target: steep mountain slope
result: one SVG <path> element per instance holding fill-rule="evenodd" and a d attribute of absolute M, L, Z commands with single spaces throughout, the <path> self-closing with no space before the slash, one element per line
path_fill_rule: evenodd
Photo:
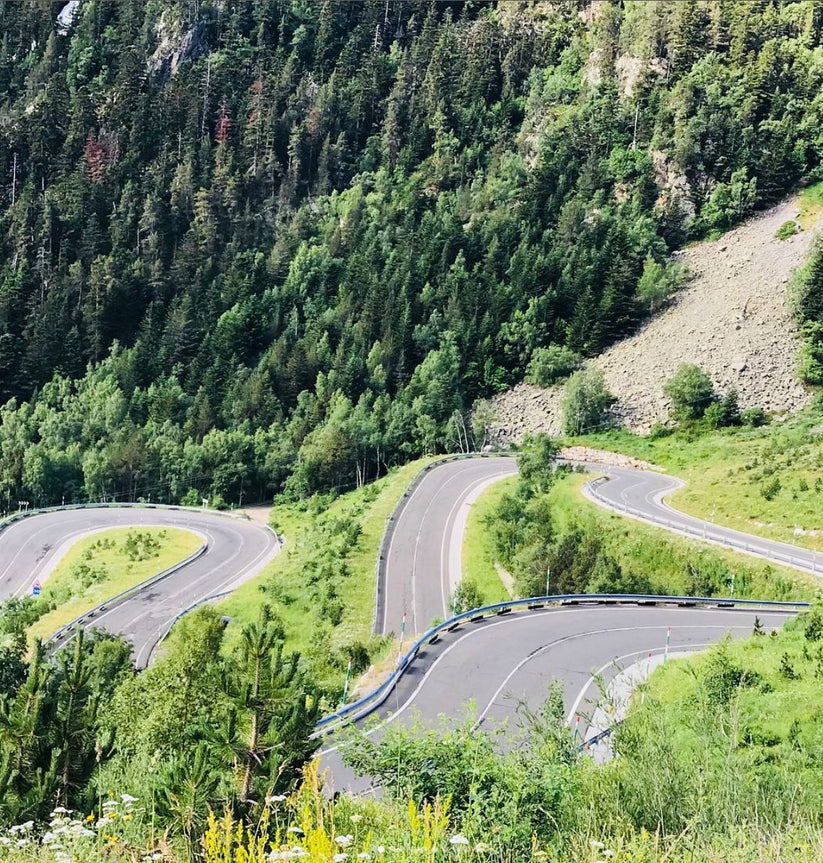
<path fill-rule="evenodd" d="M 602 369 L 608 388 L 618 399 L 617 414 L 628 429 L 646 433 L 654 422 L 665 418 L 669 405 L 662 388 L 681 363 L 696 363 L 707 372 L 720 392 L 737 387 L 742 407 L 757 406 L 776 412 L 795 410 L 808 402 L 809 394 L 797 379 L 796 364 L 799 336 L 788 305 L 787 288 L 792 270 L 801 264 L 823 222 L 819 214 L 806 224 L 806 230 L 782 241 L 775 236 L 781 224 L 798 216 L 799 202 L 795 196 L 715 240 L 696 244 L 682 251 L 676 258 L 687 266 L 691 277 L 686 287 L 675 296 L 668 307 L 631 336 L 617 343 L 590 364 Z M 545 390 L 525 383 L 493 399 L 500 436 L 516 440 L 529 431 L 560 433 L 562 384 Z"/>

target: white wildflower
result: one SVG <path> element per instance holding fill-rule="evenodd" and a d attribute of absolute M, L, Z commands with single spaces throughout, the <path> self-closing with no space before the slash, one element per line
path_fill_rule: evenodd
<path fill-rule="evenodd" d="M 593 849 L 598 850 L 602 849 L 605 847 L 604 843 L 600 842 L 596 840 L 590 840 L 590 845 Z"/>
<path fill-rule="evenodd" d="M 11 840 L 8 837 L 0 836 L 0 843 L 1 845 L 5 845 L 7 846 L 11 844 Z"/>
<path fill-rule="evenodd" d="M 349 834 L 350 835 L 343 835 L 336 837 L 336 842 L 343 847 L 349 846 L 353 840 L 353 836 Z"/>
<path fill-rule="evenodd" d="M 475 845 L 473 849 L 475 853 L 484 853 L 490 851 L 490 846 L 484 842 L 480 842 Z"/>
<path fill-rule="evenodd" d="M 466 837 L 460 834 L 456 834 L 451 837 L 449 841 L 453 846 L 464 845 L 468 845 L 469 841 Z"/>
<path fill-rule="evenodd" d="M 133 803 L 138 802 L 139 798 L 132 796 L 128 794 L 121 794 L 121 798 L 122 802 L 128 805 Z"/>
<path fill-rule="evenodd" d="M 287 800 L 286 795 L 280 794 L 276 795 L 272 795 L 266 796 L 265 801 L 267 805 L 271 805 L 272 803 L 281 802 Z"/>
<path fill-rule="evenodd" d="M 363 852 L 358 853 L 357 858 L 363 860 L 367 860 L 371 859 L 371 854 L 367 852 L 363 851 Z"/>
<path fill-rule="evenodd" d="M 603 853 L 606 858 L 610 858 L 614 856 L 614 851 L 610 849 L 605 849 Z"/>
<path fill-rule="evenodd" d="M 48 844 L 54 842 L 58 838 L 56 834 L 51 831 L 47 831 L 43 836 L 41 840 L 42 844 Z"/>
<path fill-rule="evenodd" d="M 332 856 L 333 863 L 340 863 L 348 859 L 348 854 L 340 852 Z"/>
<path fill-rule="evenodd" d="M 363 815 L 358 813 L 354 813 L 350 818 L 351 823 L 358 823 L 362 821 L 363 819 Z"/>
<path fill-rule="evenodd" d="M 102 807 L 104 809 L 108 809 L 116 807 L 120 804 L 115 800 L 107 800 L 103 802 Z"/>
<path fill-rule="evenodd" d="M 299 827 L 292 825 L 287 828 L 287 832 L 292 833 L 298 835 L 303 833 L 302 829 Z"/>
<path fill-rule="evenodd" d="M 61 806 L 57 806 L 51 813 L 51 816 L 64 815 L 69 814 L 73 811 Z"/>
<path fill-rule="evenodd" d="M 291 855 L 294 857 L 302 857 L 309 856 L 309 852 L 302 848 L 298 846 L 294 846 L 291 850 Z"/>
<path fill-rule="evenodd" d="M 27 846 L 30 844 L 30 840 L 26 838 L 22 838 L 18 840 L 17 841 L 17 846 L 22 848 Z"/>
<path fill-rule="evenodd" d="M 380 854 L 385 854 L 386 848 L 385 850 L 385 846 L 379 845 L 377 848 L 377 852 Z"/>

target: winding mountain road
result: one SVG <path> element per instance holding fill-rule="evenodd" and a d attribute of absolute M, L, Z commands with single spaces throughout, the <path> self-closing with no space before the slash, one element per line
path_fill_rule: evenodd
<path fill-rule="evenodd" d="M 779 627 L 795 612 L 789 610 L 605 604 L 555 607 L 487 617 L 441 634 L 436 643 L 424 645 L 379 709 L 378 735 L 389 723 L 416 720 L 429 727 L 460 719 L 470 703 L 478 721 L 487 727 L 517 728 L 524 705 L 536 709 L 545 699 L 552 680 L 561 682 L 570 723 L 580 716 L 580 739 L 588 739 L 590 718 L 600 697 L 600 689 L 626 668 L 665 651 L 668 636 L 670 649 L 679 653 L 704 648 L 728 634 L 739 638 L 751 633 L 757 616 L 766 630 Z M 491 457 L 452 461 L 431 467 L 410 491 L 394 520 L 381 591 L 386 612 L 376 614 L 376 631 L 398 633 L 405 610 L 407 634 L 425 631 L 435 617 L 448 617 L 447 595 L 460 578 L 461 562 L 454 549 L 462 546 L 464 521 L 460 516 L 479 490 L 517 470 L 512 458 Z M 819 568 L 814 553 L 710 524 L 671 509 L 662 499 L 683 482 L 659 473 L 586 463 L 596 475 L 585 487 L 585 494 L 599 505 L 670 530 L 814 572 Z M 334 745 L 325 750 L 323 763 L 338 790 L 364 791 L 370 783 L 348 771 Z"/>
<path fill-rule="evenodd" d="M 780 626 L 793 611 L 715 607 L 604 605 L 559 606 L 518 612 L 465 624 L 423 646 L 378 711 L 382 722 L 403 721 L 416 714 L 427 725 L 461 716 L 470 701 L 476 706 L 478 720 L 487 726 L 518 725 L 520 704 L 540 705 L 552 680 L 562 682 L 569 719 L 591 713 L 599 696 L 595 678 L 606 683 L 625 667 L 664 650 L 668 631 L 672 651 L 694 650 L 715 642 L 728 632 L 735 638 L 750 633 L 757 615 L 766 628 Z M 136 594 L 108 604 L 94 618 L 94 624 L 131 639 L 138 666 L 146 666 L 155 645 L 184 610 L 209 597 L 227 592 L 261 570 L 280 547 L 273 533 L 252 523 L 205 512 L 157 508 L 128 507 L 63 510 L 33 515 L 0 530 L 0 599 L 30 592 L 32 582 L 48 570 L 71 542 L 83 534 L 110 527 L 148 524 L 190 529 L 206 538 L 206 553 Z M 379 575 L 375 631 L 400 633 L 405 613 L 405 637 L 428 630 L 434 619 L 449 617 L 448 598 L 461 577 L 463 534 L 471 504 L 488 485 L 517 472 L 513 457 L 491 457 L 450 460 L 427 468 L 409 490 L 389 525 Z M 594 501 L 621 514 L 811 572 L 821 572 L 816 553 L 703 522 L 668 507 L 663 498 L 682 482 L 658 473 L 598 465 L 584 465 L 596 474 L 584 491 Z M 333 749 L 324 755 L 338 788 L 364 787 L 344 767 Z"/>
<path fill-rule="evenodd" d="M 187 529 L 202 536 L 206 545 L 204 554 L 124 601 L 109 603 L 89 623 L 124 636 L 133 644 L 135 661 L 139 668 L 147 665 L 153 648 L 165 634 L 181 612 L 209 597 L 229 591 L 260 571 L 280 549 L 275 533 L 248 521 L 207 512 L 166 508 L 135 507 L 87 508 L 51 511 L 30 516 L 5 527 L 0 533 L 0 600 L 29 594 L 34 581 L 43 578 L 74 541 L 90 533 L 110 528 L 132 526 L 155 526 Z"/>

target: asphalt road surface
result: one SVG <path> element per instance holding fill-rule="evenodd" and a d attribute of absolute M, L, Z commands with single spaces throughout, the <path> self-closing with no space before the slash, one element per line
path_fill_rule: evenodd
<path fill-rule="evenodd" d="M 378 739 L 392 723 L 418 723 L 429 728 L 442 728 L 470 718 L 489 730 L 502 730 L 512 740 L 525 733 L 523 706 L 536 710 L 545 701 L 551 684 L 556 681 L 562 685 L 568 723 L 578 726 L 581 742 L 591 737 L 590 720 L 600 696 L 599 680 L 604 687 L 622 670 L 666 650 L 666 635 L 670 628 L 670 651 L 679 653 L 707 648 L 728 633 L 732 638 L 750 636 L 757 616 L 766 630 L 778 627 L 792 615 L 786 612 L 664 606 L 651 607 L 602 605 L 581 607 L 565 606 L 483 619 L 442 635 L 437 644 L 425 647 L 378 713 L 380 722 L 374 734 Z M 339 751 L 327 742 L 322 766 L 329 771 L 334 789 L 361 792 L 372 786 L 369 778 L 355 777 L 344 764 Z"/>
<path fill-rule="evenodd" d="M 648 521 L 662 527 L 708 542 L 724 546 L 801 570 L 823 575 L 823 560 L 819 553 L 786 543 L 765 539 L 728 528 L 685 514 L 671 507 L 664 501 L 664 497 L 683 485 L 683 480 L 650 471 L 640 471 L 624 468 L 589 465 L 587 469 L 603 473 L 605 481 L 594 480 L 585 487 L 585 493 L 594 502 L 628 516 Z"/>
<path fill-rule="evenodd" d="M 463 528 L 460 517 L 468 502 L 491 483 L 518 472 L 515 458 L 495 458 L 471 459 L 449 462 L 433 467 L 414 488 L 398 516 L 387 555 L 386 578 L 380 632 L 400 634 L 404 611 L 406 615 L 406 634 L 426 631 L 437 617 L 442 620 L 451 616 L 449 609 L 450 595 L 460 578 Z"/>
<path fill-rule="evenodd" d="M 135 525 L 185 528 L 199 534 L 207 544 L 206 553 L 149 588 L 119 604 L 113 604 L 95 617 L 93 625 L 124 636 L 133 644 L 135 661 L 139 668 L 145 666 L 157 641 L 164 636 L 178 614 L 201 600 L 230 590 L 261 570 L 279 550 L 279 544 L 273 532 L 245 520 L 196 511 L 131 507 L 67 510 L 37 514 L 21 520 L 0 531 L 0 599 L 30 594 L 33 581 L 44 578 L 72 542 L 89 533 L 104 529 Z"/>

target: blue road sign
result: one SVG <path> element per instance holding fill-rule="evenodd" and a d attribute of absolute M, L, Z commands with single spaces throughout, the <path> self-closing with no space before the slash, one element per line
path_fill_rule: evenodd
<path fill-rule="evenodd" d="M 36 597 L 40 595 L 41 591 L 41 586 L 39 581 L 35 581 L 32 586 L 32 596 Z"/>

